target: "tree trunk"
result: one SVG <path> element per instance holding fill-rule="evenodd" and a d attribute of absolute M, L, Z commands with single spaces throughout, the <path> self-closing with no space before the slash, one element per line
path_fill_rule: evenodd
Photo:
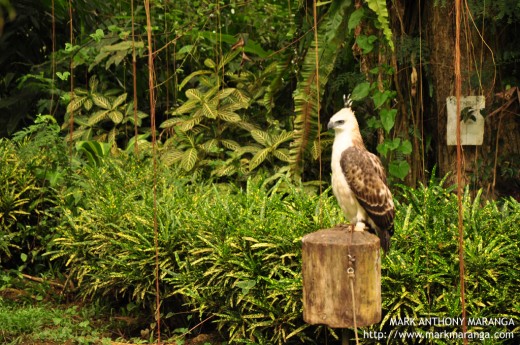
<path fill-rule="evenodd" d="M 430 71 L 430 81 L 433 87 L 433 100 L 431 108 L 432 114 L 426 124 L 426 129 L 432 134 L 439 174 L 443 176 L 447 173 L 456 171 L 456 146 L 447 146 L 447 139 L 446 135 L 447 125 L 446 97 L 454 94 L 454 67 L 455 33 L 454 12 L 452 6 L 444 6 L 436 5 L 432 1 L 427 3 L 427 7 L 425 12 L 426 36 L 426 40 L 430 50 L 430 59 L 429 63 Z M 453 179 L 456 174 L 452 174 Z"/>
<path fill-rule="evenodd" d="M 518 184 L 519 174 L 503 177 L 504 173 L 500 168 L 503 162 L 507 163 L 509 158 L 516 156 L 520 153 L 518 140 L 519 121 L 509 111 L 506 101 L 495 98 L 496 76 L 496 67 L 488 44 L 495 39 L 485 37 L 486 33 L 480 33 L 476 31 L 467 12 L 463 12 L 461 27 L 461 54 L 462 96 L 483 95 L 486 99 L 486 114 L 495 114 L 485 117 L 484 143 L 478 146 L 463 146 L 462 172 L 464 184 L 469 184 L 472 189 L 483 188 L 489 197 L 496 197 L 495 185 L 501 185 L 506 181 L 517 181 L 515 182 L 506 182 L 510 188 L 508 195 L 514 195 L 514 183 Z M 447 146 L 447 117 L 446 98 L 454 93 L 455 85 L 454 80 L 455 22 L 454 7 L 451 2 L 443 6 L 430 0 L 426 5 L 423 22 L 426 26 L 424 31 L 430 54 L 429 69 L 429 77 L 433 90 L 433 101 L 430 109 L 432 113 L 424 117 L 430 119 L 425 125 L 426 131 L 432 134 L 437 160 L 438 172 L 440 176 L 451 173 L 448 183 L 455 182 L 457 163 L 455 146 Z M 510 96 L 517 98 L 514 103 L 508 103 L 513 107 L 517 107 L 520 100 L 520 91 Z M 501 51 L 498 44 L 493 50 Z"/>

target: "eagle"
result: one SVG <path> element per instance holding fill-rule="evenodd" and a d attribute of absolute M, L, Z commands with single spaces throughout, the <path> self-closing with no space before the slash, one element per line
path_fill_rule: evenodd
<path fill-rule="evenodd" d="M 332 116 L 328 124 L 328 129 L 334 129 L 335 135 L 332 151 L 331 167 L 332 171 L 332 186 L 333 192 L 343 212 L 354 227 L 354 231 L 363 231 L 367 230 L 379 236 L 381 246 L 386 253 L 389 249 L 391 237 L 394 231 L 394 221 L 395 210 L 392 195 L 387 183 L 386 175 L 380 159 L 374 154 L 368 151 L 364 144 L 355 115 L 351 107 L 351 100 L 345 101 L 345 107 Z"/>

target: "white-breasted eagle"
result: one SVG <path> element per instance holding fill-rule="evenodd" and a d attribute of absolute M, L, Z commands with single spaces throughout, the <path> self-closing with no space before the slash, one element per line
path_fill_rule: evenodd
<path fill-rule="evenodd" d="M 367 225 L 369 231 L 376 233 L 380 239 L 381 246 L 386 253 L 390 246 L 390 238 L 394 231 L 394 219 L 395 211 L 391 192 L 387 185 L 386 175 L 380 159 L 365 148 L 354 112 L 351 108 L 351 102 L 347 101 L 344 108 L 332 116 L 327 127 L 335 130 L 335 137 L 333 145 L 331 165 L 332 171 L 332 189 L 342 210 L 351 224 L 355 225 L 355 231 L 364 231 Z"/>

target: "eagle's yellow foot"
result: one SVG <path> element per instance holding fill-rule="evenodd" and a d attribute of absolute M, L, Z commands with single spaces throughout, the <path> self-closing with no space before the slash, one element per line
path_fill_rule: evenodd
<path fill-rule="evenodd" d="M 361 222 L 357 222 L 354 228 L 354 231 L 358 231 L 361 232 L 365 231 L 365 227 L 366 229 L 365 223 Z"/>

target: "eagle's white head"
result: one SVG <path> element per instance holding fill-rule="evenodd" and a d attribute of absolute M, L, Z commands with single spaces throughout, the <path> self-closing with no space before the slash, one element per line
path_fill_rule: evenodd
<path fill-rule="evenodd" d="M 348 106 L 335 113 L 331 118 L 328 124 L 328 130 L 333 129 L 335 132 L 335 145 L 341 143 L 342 149 L 345 149 L 352 146 L 364 147 L 362 138 L 360 132 L 358 123 L 354 113 L 350 106 Z"/>

